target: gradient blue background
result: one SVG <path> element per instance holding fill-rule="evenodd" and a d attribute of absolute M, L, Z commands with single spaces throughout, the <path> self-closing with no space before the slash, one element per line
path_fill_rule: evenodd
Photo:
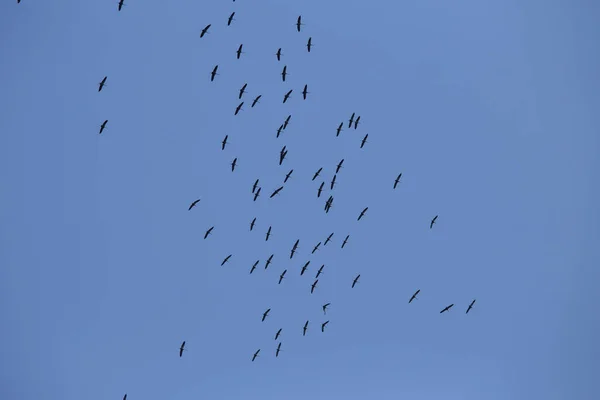
<path fill-rule="evenodd" d="M 600 364 L 598 165 L 600 114 L 599 2 L 591 1 L 530 0 L 308 1 L 129 1 L 119 14 L 116 1 L 7 1 L 0 3 L 0 399 L 122 399 L 224 399 L 597 399 Z M 325 214 L 312 174 L 321 166 L 327 185 L 340 158 L 346 167 L 339 173 L 333 212 Z M 362 115 L 360 127 L 335 137 L 335 128 L 353 112 Z M 295 171 L 279 198 L 267 199 L 291 167 Z M 234 118 L 238 90 L 247 81 L 244 111 Z M 335 231 L 332 244 L 310 257 L 313 245 Z M 331 302 L 328 331 L 320 333 L 324 302 Z M 309 292 L 317 266 L 327 265 L 314 295 Z M 273 334 L 281 327 L 283 353 L 275 359 Z M 249 189 L 258 177 L 264 194 L 254 203 Z M 275 130 L 291 112 L 290 126 L 278 140 Z M 278 152 L 285 143 L 290 151 L 283 166 L 277 166 Z M 300 238 L 299 255 L 289 262 L 289 249 Z M 299 277 L 298 269 L 310 258 L 309 276 Z M 301 13 L 306 24 L 299 34 L 293 24 Z M 280 82 L 282 64 L 288 64 L 288 83 Z M 200 29 L 212 22 L 211 34 L 200 40 Z M 263 260 L 255 275 L 247 274 L 255 259 Z M 208 74 L 217 63 L 220 74 L 212 84 Z M 420 299 L 409 306 L 408 297 L 420 287 Z M 278 274 L 287 267 L 289 278 L 277 286 Z M 273 252 L 273 266 L 264 272 L 263 262 Z M 188 351 L 179 359 L 178 346 L 186 339 Z M 107 86 L 100 94 L 96 84 L 107 74 Z M 237 61 L 234 52 L 242 42 L 246 53 Z M 309 84 L 309 100 L 301 101 L 300 90 Z M 219 143 L 227 133 L 231 144 L 222 152 Z M 314 50 L 308 55 L 304 43 L 312 35 Z M 279 64 L 272 53 L 282 46 L 284 57 Z M 393 179 L 402 171 L 403 181 L 393 192 Z M 362 282 L 350 290 L 351 279 L 360 272 Z M 307 318 L 312 321 L 306 338 L 300 334 Z M 273 239 L 264 243 L 267 226 L 273 225 Z M 463 312 L 474 297 L 478 300 L 469 316 Z M 254 109 L 248 104 L 258 93 L 264 96 Z M 272 315 L 262 324 L 260 314 L 270 306 Z M 370 210 L 360 223 L 355 218 L 366 205 Z M 256 232 L 248 233 L 248 223 L 257 216 Z M 225 20 L 233 10 L 237 20 L 228 28 Z M 238 156 L 239 168 L 231 174 L 229 163 Z M 188 205 L 199 196 L 203 201 L 189 213 Z M 338 247 L 347 233 L 352 235 L 345 250 Z M 452 302 L 456 307 L 442 316 L 438 311 Z M 202 235 L 214 224 L 214 234 L 204 242 Z M 280 99 L 293 88 L 292 99 L 284 105 Z M 370 141 L 360 150 L 360 139 L 368 132 Z M 249 359 L 259 347 L 262 355 L 252 364 Z M 99 125 L 107 118 L 107 130 L 98 136 Z M 438 213 L 438 223 L 429 231 L 429 220 Z M 230 263 L 219 268 L 221 260 L 232 252 Z"/>

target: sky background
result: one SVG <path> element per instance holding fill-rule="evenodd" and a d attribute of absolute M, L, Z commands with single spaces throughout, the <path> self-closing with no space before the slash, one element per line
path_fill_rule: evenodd
<path fill-rule="evenodd" d="M 469 399 L 598 399 L 600 362 L 599 184 L 600 60 L 598 49 L 600 3 L 596 1 L 518 0 L 320 1 L 128 1 L 119 13 L 116 1 L 6 1 L 0 4 L 0 399 L 17 399 L 130 399 Z M 328 184 L 341 158 L 345 161 L 334 190 L 315 197 L 321 180 Z M 233 116 L 242 84 L 248 83 L 243 112 Z M 290 169 L 295 170 L 279 197 L 268 198 Z M 253 203 L 251 185 L 259 177 L 263 195 Z M 333 232 L 332 243 L 311 255 L 312 247 Z M 288 114 L 293 114 L 288 128 L 277 140 L 275 132 Z M 326 264 L 314 295 L 309 292 L 317 269 Z M 275 359 L 275 332 L 281 327 L 282 354 Z M 346 129 L 351 113 L 362 116 L 358 129 Z M 277 155 L 284 144 L 290 151 L 281 167 Z M 322 204 L 334 194 L 334 208 L 326 215 Z M 288 252 L 297 238 L 301 248 L 291 261 Z M 283 84 L 279 72 L 288 64 L 289 79 Z M 220 75 L 211 83 L 209 73 L 217 63 Z M 294 27 L 298 14 L 304 18 L 301 34 Z M 188 350 L 180 359 L 177 350 L 184 339 Z M 236 61 L 235 50 L 243 42 L 245 54 Z M 210 33 L 200 40 L 200 30 L 211 22 Z M 107 74 L 107 85 L 99 94 L 97 84 Z M 304 102 L 299 94 L 306 83 L 310 93 Z M 308 273 L 301 277 L 298 270 L 310 259 Z M 288 89 L 295 90 L 286 105 L 281 100 Z M 404 173 L 396 191 L 391 188 L 398 173 Z M 247 273 L 256 259 L 262 262 L 254 274 Z M 230 144 L 221 152 L 220 142 L 227 133 Z M 408 298 L 421 288 L 419 299 L 408 305 Z M 264 260 L 274 253 L 273 264 L 265 271 Z M 281 286 L 276 283 L 283 269 L 289 270 Z M 255 108 L 248 105 L 257 94 L 263 96 Z M 346 125 L 338 138 L 334 131 L 342 120 Z M 464 311 L 473 298 L 478 299 L 468 316 Z M 304 321 L 311 320 L 306 337 L 301 336 Z M 314 46 L 310 54 L 304 45 L 311 35 Z M 351 290 L 352 278 L 361 273 L 360 283 Z M 455 308 L 441 315 L 438 311 L 453 302 Z M 322 176 L 313 182 L 310 177 L 322 166 Z M 232 174 L 229 163 L 237 156 L 238 167 Z M 103 120 L 110 120 L 101 136 L 97 134 Z M 357 223 L 357 215 L 368 205 L 367 215 Z M 235 10 L 235 21 L 227 28 L 227 17 Z M 273 227 L 271 240 L 263 240 L 269 225 Z M 204 232 L 214 224 L 213 234 L 203 241 Z M 273 309 L 265 322 L 259 320 L 267 308 Z M 260 358 L 251 363 L 252 353 L 261 348 Z M 352 235 L 344 249 L 339 248 L 346 234 Z M 368 133 L 368 143 L 360 150 L 360 139 Z M 256 216 L 256 230 L 249 232 L 249 222 Z M 430 231 L 428 222 L 437 214 L 437 223 Z M 283 47 L 281 63 L 273 54 Z M 320 309 L 332 302 L 326 317 Z M 203 198 L 190 212 L 190 202 Z M 331 320 L 324 334 L 319 327 Z"/>

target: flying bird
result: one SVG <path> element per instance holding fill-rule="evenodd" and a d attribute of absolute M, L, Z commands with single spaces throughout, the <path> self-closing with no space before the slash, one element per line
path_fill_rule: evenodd
<path fill-rule="evenodd" d="M 287 73 L 287 65 L 284 65 L 281 75 L 282 75 L 282 79 L 284 83 L 285 81 L 285 80 Z"/>
<path fill-rule="evenodd" d="M 330 189 L 333 190 L 336 180 L 336 176 L 337 176 L 335 173 L 331 181 L 330 185 Z"/>
<path fill-rule="evenodd" d="M 281 344 L 282 344 L 280 341 L 279 343 L 276 350 L 276 356 L 277 358 L 281 350 L 280 347 L 281 349 Z"/>
<path fill-rule="evenodd" d="M 101 124 L 99 134 L 101 134 L 105 128 L 108 121 L 109 120 L 106 120 Z"/>
<path fill-rule="evenodd" d="M 125 5 L 124 2 L 124 0 L 120 0 L 118 4 L 118 11 L 121 11 L 123 5 Z M 17 0 L 18 3 L 20 3 L 20 0 Z"/>
<path fill-rule="evenodd" d="M 342 167 L 342 165 L 344 161 L 344 159 L 343 159 L 337 164 L 336 169 L 336 173 L 335 171 L 336 175 L 340 170 Z"/>
<path fill-rule="evenodd" d="M 298 16 L 296 24 L 297 30 L 299 32 L 300 32 L 301 26 L 305 25 L 301 22 L 301 16 Z"/>
<path fill-rule="evenodd" d="M 192 209 L 195 205 L 196 206 L 197 203 L 200 202 L 201 199 L 196 199 L 198 200 L 193 201 L 190 206 L 189 205 L 188 211 Z"/>
<path fill-rule="evenodd" d="M 326 314 L 326 311 L 328 307 L 329 307 L 331 303 L 327 303 L 322 306 L 322 311 L 323 309 L 324 314 Z"/>
<path fill-rule="evenodd" d="M 252 201 L 256 201 L 260 194 L 261 188 L 260 186 L 254 194 L 254 200 Z"/>
<path fill-rule="evenodd" d="M 430 229 L 432 228 L 436 221 L 438 217 L 438 215 L 437 215 L 431 220 L 430 225 Z"/>
<path fill-rule="evenodd" d="M 419 294 L 420 290 L 419 288 L 412 296 L 409 301 L 409 305 L 414 299 L 417 299 L 417 295 Z"/>
<path fill-rule="evenodd" d="M 313 293 L 317 285 L 318 281 L 318 280 L 317 278 L 311 286 L 311 294 Z"/>
<path fill-rule="evenodd" d="M 271 234 L 271 230 L 272 228 L 270 225 L 269 228 L 266 234 L 266 238 L 265 241 L 269 241 L 268 240 Z"/>
<path fill-rule="evenodd" d="M 268 315 L 271 310 L 270 308 L 268 309 L 263 313 L 261 322 L 265 322 L 264 321 Z"/>
<path fill-rule="evenodd" d="M 363 139 L 362 139 L 360 147 L 362 149 L 365 143 L 367 142 L 368 135 L 367 133 Z"/>
<path fill-rule="evenodd" d="M 282 55 L 283 55 L 281 51 L 283 49 L 279 48 L 277 52 L 275 54 L 277 58 L 278 61 L 280 61 Z"/>
<path fill-rule="evenodd" d="M 270 198 L 272 198 L 280 192 L 283 188 L 283 186 L 282 186 L 278 188 L 270 195 Z"/>
<path fill-rule="evenodd" d="M 341 122 L 336 131 L 336 136 L 337 138 L 340 134 L 342 130 L 343 126 L 343 122 Z"/>
<path fill-rule="evenodd" d="M 467 311 L 466 309 L 466 314 L 470 313 L 469 312 L 472 308 L 476 300 L 474 299 L 470 304 L 468 307 Z"/>
<path fill-rule="evenodd" d="M 283 280 L 285 275 L 287 271 L 287 269 L 283 271 L 279 278 L 279 280 L 278 284 L 281 284 L 282 280 Z"/>
<path fill-rule="evenodd" d="M 365 207 L 357 219 L 357 221 L 361 221 L 360 220 L 365 214 L 368 209 L 368 207 Z"/>
<path fill-rule="evenodd" d="M 205 240 L 211 233 L 214 228 L 214 226 L 210 227 L 205 233 L 204 238 Z"/>
<path fill-rule="evenodd" d="M 287 127 L 290 121 L 291 117 L 291 115 L 288 115 L 288 116 L 284 122 L 283 126 L 283 130 L 285 130 Z"/>
<path fill-rule="evenodd" d="M 331 239 L 334 234 L 335 233 L 331 233 L 326 239 L 324 243 L 324 246 L 327 245 L 327 244 Z"/>
<path fill-rule="evenodd" d="M 183 352 L 185 349 L 184 350 L 185 344 L 187 342 L 183 341 L 180 347 L 179 352 L 179 356 L 182 357 Z"/>
<path fill-rule="evenodd" d="M 228 19 L 227 26 L 230 26 L 232 22 L 232 21 L 236 20 L 234 18 L 235 12 L 232 12 L 232 13 L 229 17 Z"/>
<path fill-rule="evenodd" d="M 127 398 L 127 394 L 125 394 L 123 398 L 123 400 L 126 400 Z"/>
<path fill-rule="evenodd" d="M 280 328 L 277 332 L 275 336 L 274 340 L 277 340 L 279 337 L 282 331 L 282 328 Z"/>
<path fill-rule="evenodd" d="M 317 245 L 315 245 L 313 249 L 311 254 L 313 254 L 318 250 L 320 245 L 321 245 L 321 242 L 318 242 Z"/>
<path fill-rule="evenodd" d="M 440 313 L 443 313 L 450 310 L 453 306 L 455 304 L 450 304 L 450 305 L 446 307 L 442 310 L 441 309 Z"/>
<path fill-rule="evenodd" d="M 292 251 L 294 252 L 298 249 L 299 243 L 299 239 L 297 239 L 293 246 Z M 291 256 L 290 257 L 291 259 Z"/>
<path fill-rule="evenodd" d="M 310 264 L 310 260 L 306 262 L 302 268 L 301 271 L 300 275 L 302 276 L 306 270 L 309 264 Z"/>
<path fill-rule="evenodd" d="M 319 198 L 322 192 L 325 182 L 323 181 L 319 187 L 317 193 L 317 197 Z"/>
<path fill-rule="evenodd" d="M 247 88 L 247 83 L 245 83 L 239 91 L 239 97 L 238 97 L 240 100 L 245 92 L 246 86 Z"/>
<path fill-rule="evenodd" d="M 346 244 L 348 240 L 350 235 L 347 235 L 342 244 L 341 248 L 343 249 Z"/>
<path fill-rule="evenodd" d="M 252 273 L 256 268 L 260 261 L 261 260 L 257 260 L 253 265 L 251 268 L 250 273 L 251 275 Z"/>
<path fill-rule="evenodd" d="M 232 172 L 233 172 L 237 164 L 237 157 L 235 158 L 234 159 L 231 164 L 231 168 Z"/>
<path fill-rule="evenodd" d="M 217 73 L 218 67 L 218 65 L 216 65 L 213 69 L 211 73 L 211 82 L 214 81 L 215 76 L 220 74 Z"/>
<path fill-rule="evenodd" d="M 222 142 L 222 150 L 224 150 L 227 143 L 228 135 L 226 135 Z"/>
<path fill-rule="evenodd" d="M 307 320 L 303 328 L 303 336 L 305 336 L 306 332 L 308 327 L 309 321 Z"/>
<path fill-rule="evenodd" d="M 322 332 L 324 332 L 324 330 L 326 326 L 329 322 L 329 320 L 325 322 L 324 322 L 321 327 Z"/>
<path fill-rule="evenodd" d="M 325 265 L 323 264 L 319 269 L 315 277 L 315 279 L 318 279 L 320 275 L 321 273 L 322 275 L 323 269 Z"/>
<path fill-rule="evenodd" d="M 207 32 L 208 34 L 208 31 L 211 26 L 211 24 L 209 24 L 203 29 L 202 30 L 200 34 L 200 38 L 202 38 Z"/>
<path fill-rule="evenodd" d="M 359 123 L 361 117 L 359 116 L 358 116 L 354 123 L 354 129 L 357 129 L 357 127 Z"/>
<path fill-rule="evenodd" d="M 252 193 L 254 193 L 258 185 L 259 181 L 259 179 L 256 179 L 255 183 L 253 185 L 252 189 Z"/>
<path fill-rule="evenodd" d="M 354 121 L 355 113 L 352 113 L 351 118 L 350 116 L 348 128 L 351 128 Z"/>
<path fill-rule="evenodd" d="M 266 260 L 265 267 L 264 269 L 266 270 L 272 261 L 274 254 L 271 254 L 269 258 Z"/>
<path fill-rule="evenodd" d="M 307 85 L 306 83 L 302 92 L 303 98 L 305 100 L 306 100 L 307 94 L 311 93 L 307 91 Z"/>
<path fill-rule="evenodd" d="M 310 52 L 312 45 L 312 37 L 309 37 L 308 41 L 306 47 L 307 45 L 307 49 L 309 53 Z"/>
<path fill-rule="evenodd" d="M 235 113 L 234 111 L 234 115 L 237 115 L 238 114 L 241 109 L 242 111 L 242 107 L 244 103 L 243 100 L 236 108 Z"/>
<path fill-rule="evenodd" d="M 397 177 L 394 182 L 394 184 L 393 188 L 396 189 L 397 186 L 400 181 L 402 174 L 401 172 Z"/>
<path fill-rule="evenodd" d="M 281 125 L 280 126 L 277 131 L 276 138 L 278 138 L 279 137 L 281 132 L 282 132 L 284 124 L 283 126 L 283 124 Z"/>
<path fill-rule="evenodd" d="M 255 361 L 255 360 L 258 356 L 260 352 L 260 349 L 258 349 L 254 354 L 252 358 L 252 362 Z"/>
<path fill-rule="evenodd" d="M 102 90 L 105 85 L 107 78 L 107 76 L 105 76 L 99 84 L 99 87 L 98 92 L 100 92 Z"/>
<path fill-rule="evenodd" d="M 319 168 L 313 176 L 312 181 L 314 181 L 319 175 L 323 168 L 321 168 L 323 167 Z"/>
<path fill-rule="evenodd" d="M 229 255 L 222 261 L 221 266 L 223 266 L 227 261 L 228 263 L 228 261 L 232 255 L 231 254 Z"/>
<path fill-rule="evenodd" d="M 256 217 L 254 217 L 254 218 L 251 222 L 250 227 L 250 231 L 252 231 L 254 227 L 256 221 Z"/>
<path fill-rule="evenodd" d="M 354 288 L 355 284 L 358 283 L 359 277 L 360 279 L 360 274 L 358 274 L 354 279 L 352 284 L 352 288 Z"/>
<path fill-rule="evenodd" d="M 291 176 L 292 172 L 293 174 L 293 169 L 291 169 L 286 175 L 284 179 L 284 183 L 286 183 Z"/>
<path fill-rule="evenodd" d="M 262 96 L 263 95 L 258 95 L 253 101 L 251 105 L 251 107 L 254 107 L 259 101 L 259 100 Z"/>
<path fill-rule="evenodd" d="M 330 196 L 326 202 L 325 206 L 324 208 L 326 213 L 328 213 L 330 208 L 332 207 L 333 197 L 334 196 Z"/>
<path fill-rule="evenodd" d="M 285 102 L 290 98 L 291 94 L 293 91 L 293 89 L 290 89 L 284 96 L 283 103 L 287 103 Z"/>
<path fill-rule="evenodd" d="M 240 44 L 240 45 L 237 50 L 236 53 L 237 60 L 238 59 L 240 59 L 241 54 L 244 54 L 243 50 L 242 52 L 243 44 Z"/>

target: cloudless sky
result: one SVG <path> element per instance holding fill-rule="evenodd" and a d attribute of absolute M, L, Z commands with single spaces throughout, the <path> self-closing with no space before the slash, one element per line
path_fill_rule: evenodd
<path fill-rule="evenodd" d="M 0 396 L 5 400 L 128 399 L 528 399 L 597 399 L 600 364 L 599 181 L 600 59 L 598 50 L 600 3 L 581 0 L 257 1 L 129 0 L 119 13 L 116 1 L 6 1 L 0 4 Z M 290 169 L 295 170 L 279 196 L 268 198 Z M 242 84 L 248 83 L 242 112 L 233 116 Z M 339 160 L 346 159 L 332 192 L 328 186 Z M 282 354 L 275 359 L 275 332 L 281 327 Z M 313 295 L 309 288 L 321 264 L 326 266 Z M 311 255 L 312 247 L 334 232 L 332 242 Z M 351 113 L 362 116 L 357 130 L 346 128 Z M 251 186 L 260 177 L 260 198 L 253 203 Z M 275 131 L 290 113 L 290 124 L 278 139 Z M 322 207 L 330 194 L 336 199 L 328 215 Z M 279 150 L 286 144 L 289 155 L 279 167 Z M 300 239 L 298 254 L 290 261 L 289 250 Z M 208 74 L 217 63 L 219 74 L 212 83 Z M 303 16 L 302 33 L 295 30 L 297 15 Z M 234 52 L 242 42 L 245 52 L 238 61 Z M 281 82 L 282 65 L 288 65 L 288 80 Z M 107 75 L 107 86 L 98 94 L 98 82 Z M 210 33 L 199 39 L 200 30 L 211 22 Z M 322 180 L 327 188 L 320 198 L 315 195 Z M 251 276 L 248 271 L 257 258 L 262 262 Z M 179 359 L 178 348 L 185 339 L 187 351 Z M 403 178 L 395 191 L 392 182 L 401 171 Z M 263 264 L 271 253 L 275 257 L 266 272 Z M 285 105 L 281 99 L 290 88 L 294 93 Z M 190 212 L 187 207 L 197 197 L 203 200 Z M 473 298 L 478 299 L 468 316 L 464 312 Z M 310 260 L 307 274 L 300 276 L 301 265 Z M 346 125 L 338 138 L 334 132 L 341 121 Z M 263 97 L 253 109 L 249 103 L 260 93 Z M 239 166 L 231 173 L 230 162 L 237 156 Z M 223 152 L 220 146 L 225 134 L 230 142 Z M 284 55 L 279 63 L 274 54 L 280 46 Z M 287 268 L 286 279 L 278 286 L 278 276 Z M 349 287 L 357 273 L 362 275 L 355 288 Z M 260 317 L 267 308 L 273 309 L 264 323 Z M 313 50 L 306 52 L 307 37 L 312 37 Z M 235 20 L 228 28 L 227 17 L 235 10 Z M 203 234 L 213 225 L 215 231 L 204 241 Z M 107 118 L 106 130 L 98 136 L 99 126 Z M 366 216 L 357 222 L 359 212 L 369 206 Z M 438 312 L 451 303 L 455 305 L 447 314 Z M 440 215 L 432 230 L 428 224 L 435 215 Z M 406 304 L 417 288 L 419 299 Z M 301 326 L 311 320 L 305 338 Z M 327 316 L 320 308 L 331 301 Z M 319 324 L 331 320 L 323 334 Z M 263 240 L 270 225 L 273 237 Z M 302 101 L 304 83 L 310 93 Z M 321 166 L 321 177 L 310 181 Z"/>

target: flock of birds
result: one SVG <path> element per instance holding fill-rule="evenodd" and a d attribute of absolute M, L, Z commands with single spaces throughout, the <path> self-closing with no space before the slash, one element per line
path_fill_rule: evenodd
<path fill-rule="evenodd" d="M 252 186 L 253 201 L 257 201 L 262 191 L 260 180 L 256 179 Z M 277 187 L 268 198 L 273 198 L 283 190 L 294 170 L 292 168 L 286 175 L 282 186 Z M 330 191 L 334 189 L 336 182 L 337 175 L 343 167 L 344 158 L 336 166 L 335 171 L 329 185 Z M 325 265 L 321 265 L 317 271 L 313 282 L 310 286 L 310 294 L 314 293 Z M 358 128 L 361 117 L 353 112 L 348 121 L 348 128 Z M 327 246 L 331 241 L 335 233 L 330 233 L 323 242 L 319 241 L 312 249 L 311 254 L 319 250 L 321 245 Z M 290 123 L 291 113 L 278 128 L 276 134 L 276 139 L 283 133 Z M 333 206 L 334 198 L 331 194 L 325 202 L 324 209 L 325 213 L 329 212 Z M 293 258 L 299 248 L 300 239 L 297 239 L 290 250 L 289 259 Z M 288 152 L 284 144 L 279 155 L 279 166 L 283 163 Z M 218 75 L 219 64 L 216 64 L 210 73 L 210 81 L 213 82 Z M 208 24 L 200 31 L 200 38 L 204 38 L 208 34 L 212 24 Z M 107 85 L 107 75 L 98 83 L 98 92 L 102 91 Z M 291 98 L 294 89 L 290 89 L 283 95 L 283 104 Z M 246 92 L 247 82 L 239 89 L 238 98 L 240 101 Z M 277 284 L 281 284 L 286 277 L 288 270 L 284 269 L 279 276 Z M 350 287 L 354 289 L 362 275 L 358 274 L 352 279 Z M 311 261 L 309 259 L 300 270 L 300 277 L 306 273 Z M 281 73 L 282 82 L 286 82 L 287 70 L 287 65 L 283 65 Z M 262 94 L 258 94 L 251 102 L 251 108 L 255 107 L 260 101 Z M 265 260 L 264 269 L 268 269 L 272 262 L 274 254 L 272 254 Z M 298 16 L 295 25 L 299 33 L 303 24 L 302 17 Z M 403 173 L 399 173 L 393 183 L 393 189 L 397 189 Z M 321 197 L 326 181 L 322 181 L 317 190 L 317 197 Z M 282 48 L 279 48 L 274 54 L 279 63 L 283 57 Z M 238 115 L 243 109 L 244 101 L 241 101 L 234 111 L 234 115 Z M 409 305 L 419 295 L 421 290 L 417 289 L 408 300 Z M 358 222 L 365 216 L 369 207 L 365 207 L 356 218 Z M 302 326 L 302 335 L 306 336 L 309 326 L 309 319 Z M 228 135 L 225 136 L 221 142 L 221 150 L 224 151 L 228 143 Z M 240 44 L 236 52 L 236 58 L 239 59 L 243 53 L 243 44 Z M 282 342 L 278 341 L 275 351 L 275 357 L 278 357 L 281 351 Z M 272 226 L 269 226 L 265 234 L 265 241 L 269 240 L 272 234 Z M 262 313 L 261 321 L 264 322 L 271 311 L 270 307 Z M 312 43 L 312 37 L 309 37 L 306 44 L 307 52 L 311 53 Z M 336 137 L 340 135 L 344 127 L 343 120 L 336 129 Z M 107 119 L 100 125 L 99 135 L 105 131 L 108 121 Z M 196 199 L 189 206 L 188 211 L 190 211 L 200 203 L 201 199 Z M 303 99 L 307 100 L 308 90 L 308 85 L 304 85 L 302 92 Z M 323 169 L 321 166 L 312 177 L 313 182 L 320 176 Z M 232 25 L 236 13 L 232 12 L 227 21 L 227 26 Z M 369 135 L 365 134 L 360 143 L 360 149 L 364 148 Z M 449 304 L 441 310 L 440 314 L 450 311 L 455 304 Z M 204 234 L 204 240 L 210 236 L 215 226 L 211 226 Z M 180 358 L 186 350 L 184 340 L 179 347 Z M 252 355 L 251 361 L 255 361 L 259 356 L 261 349 L 257 349 Z M 328 320 L 321 323 L 320 332 L 324 332 L 330 321 Z M 237 164 L 237 157 L 231 161 L 231 172 L 235 171 Z M 251 267 L 249 273 L 253 273 L 261 261 L 257 260 Z M 327 310 L 331 303 L 321 305 L 322 313 L 327 315 Z M 229 254 L 221 261 L 221 266 L 225 265 L 233 255 Z M 282 333 L 282 327 L 274 335 L 275 342 L 279 340 Z M 432 229 L 439 216 L 435 215 L 430 222 L 429 228 Z M 250 223 L 250 231 L 254 230 L 257 218 L 255 216 Z M 465 310 L 468 315 L 475 303 L 475 298 Z M 345 247 L 350 237 L 348 234 L 342 242 L 341 249 Z M 123 0 L 118 0 L 118 12 L 125 5 Z M 128 398 L 126 393 L 122 400 Z"/>

